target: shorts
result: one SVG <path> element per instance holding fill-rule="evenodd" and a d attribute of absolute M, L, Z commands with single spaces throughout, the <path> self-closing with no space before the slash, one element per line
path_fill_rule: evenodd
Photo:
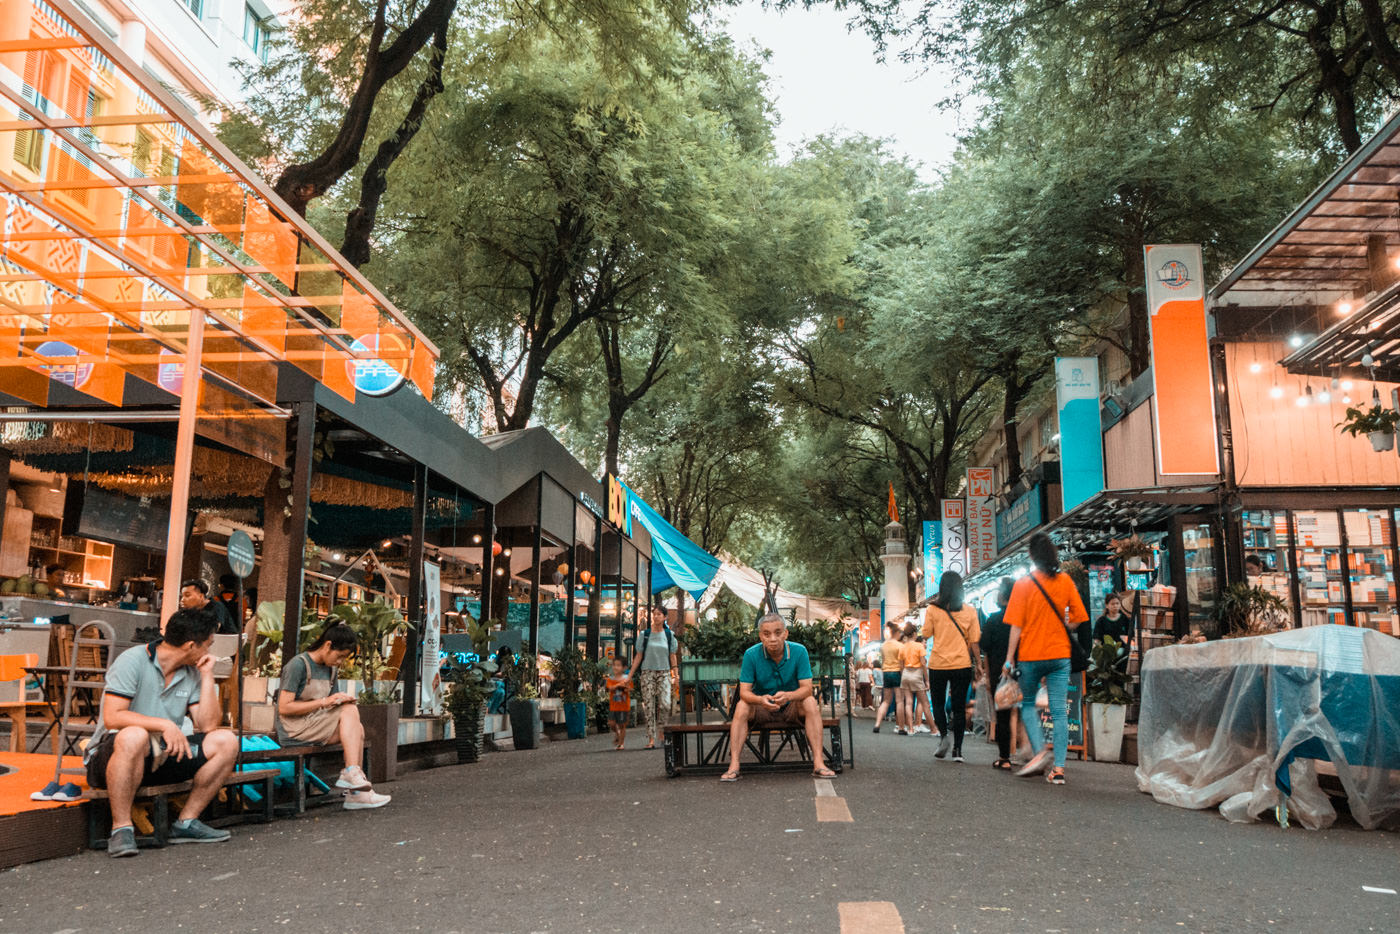
<path fill-rule="evenodd" d="M 754 705 L 749 708 L 749 721 L 751 725 L 784 724 L 800 724 L 804 722 L 804 716 L 801 703 L 790 701 L 776 710 L 772 710 L 762 705 Z"/>
<path fill-rule="evenodd" d="M 900 688 L 905 690 L 916 691 L 926 690 L 927 686 L 923 668 L 916 669 L 905 669 L 901 674 Z"/>
<path fill-rule="evenodd" d="M 138 786 L 174 784 L 191 780 L 207 760 L 203 747 L 204 733 L 196 733 L 187 737 L 192 754 L 181 761 L 171 756 L 157 768 L 153 769 L 153 754 L 148 751 L 142 778 Z M 106 771 L 114 750 L 117 732 L 108 732 L 99 743 L 96 751 L 86 765 L 87 784 L 94 789 L 106 789 Z"/>
<path fill-rule="evenodd" d="M 616 725 L 623 726 L 627 726 L 630 710 L 611 710 L 609 713 L 610 722 Z"/>
<path fill-rule="evenodd" d="M 886 689 L 895 689 L 899 688 L 901 684 L 902 672 L 898 671 L 882 671 L 883 679 L 882 685 Z"/>

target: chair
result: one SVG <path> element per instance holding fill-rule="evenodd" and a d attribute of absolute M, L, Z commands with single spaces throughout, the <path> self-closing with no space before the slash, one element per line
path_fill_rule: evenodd
<path fill-rule="evenodd" d="M 64 768 L 63 753 L 75 751 L 83 737 L 92 737 L 97 725 L 92 719 L 79 723 L 73 722 L 75 701 L 80 692 L 86 695 L 89 709 L 96 711 L 105 685 L 106 662 L 111 656 L 115 640 L 111 627 L 105 622 L 91 621 L 78 626 L 69 644 L 70 652 L 63 691 L 64 695 L 54 746 L 55 757 L 54 782 L 60 782 L 63 774 L 86 775 L 82 767 Z"/>
<path fill-rule="evenodd" d="M 38 663 L 38 656 L 34 653 L 13 655 L 0 655 L 0 715 L 7 716 L 11 722 L 10 752 L 25 752 L 28 700 L 26 694 L 26 667 L 35 667 Z"/>

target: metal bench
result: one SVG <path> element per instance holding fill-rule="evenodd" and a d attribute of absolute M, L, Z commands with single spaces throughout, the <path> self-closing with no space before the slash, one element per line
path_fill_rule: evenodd
<path fill-rule="evenodd" d="M 189 792 L 194 785 L 191 781 L 138 788 L 134 800 L 152 802 L 151 822 L 153 827 L 153 836 L 138 838 L 138 845 L 162 847 L 169 843 L 170 821 L 169 800 L 171 796 Z M 272 792 L 274 781 L 281 772 L 276 769 L 262 769 L 249 771 L 233 771 L 220 785 L 224 788 L 239 789 L 242 785 L 261 784 L 262 798 L 258 815 L 255 819 L 259 822 L 270 822 L 274 817 Z M 88 789 L 84 794 L 83 800 L 92 802 L 88 808 L 88 847 L 94 849 L 105 849 L 110 828 L 110 810 L 95 803 L 109 799 L 109 791 L 102 789 Z M 211 820 L 213 827 L 247 820 L 245 812 Z M 246 796 L 238 794 L 244 805 L 250 803 Z"/>
<path fill-rule="evenodd" d="M 334 756 L 339 760 L 343 760 L 343 747 L 339 744 L 302 744 L 263 749 L 244 749 L 241 758 L 243 764 L 268 764 L 291 762 L 293 769 L 293 796 L 291 804 L 281 806 L 283 812 L 298 815 L 302 814 L 310 807 L 321 806 L 339 802 L 342 796 L 331 791 L 313 796 L 308 793 L 308 783 L 314 774 L 307 766 L 307 760 L 322 756 Z M 363 767 L 368 775 L 370 761 L 370 744 L 366 742 L 363 755 Z M 276 774 L 281 775 L 281 769 L 272 769 Z"/>
<path fill-rule="evenodd" d="M 731 722 L 669 724 L 663 727 L 663 745 L 667 777 L 676 777 L 687 771 L 718 774 L 727 770 L 729 762 Z M 804 727 L 800 725 L 752 725 L 744 744 L 756 761 L 742 763 L 745 769 L 764 771 L 810 770 L 812 758 Z M 839 773 L 843 771 L 845 760 L 843 749 L 841 719 L 832 717 L 823 719 L 822 727 L 827 737 L 823 755 L 828 767 Z M 796 758 L 783 756 L 790 750 L 796 752 Z M 706 736 L 715 737 L 707 749 Z"/>

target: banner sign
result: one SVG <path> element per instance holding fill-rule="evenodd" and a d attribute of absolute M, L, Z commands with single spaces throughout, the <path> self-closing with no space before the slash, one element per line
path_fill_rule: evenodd
<path fill-rule="evenodd" d="M 440 655 L 441 635 L 441 594 L 440 569 L 437 564 L 425 560 L 423 567 L 425 600 L 421 638 L 420 691 L 419 712 L 429 715 L 437 715 L 442 713 L 441 659 Z"/>
<path fill-rule="evenodd" d="M 957 573 L 965 578 L 968 574 L 966 543 L 966 516 L 965 499 L 946 499 L 941 501 L 943 570 Z"/>
<path fill-rule="evenodd" d="M 1039 483 L 1013 501 L 1010 506 L 996 515 L 996 536 L 999 549 L 1004 549 L 1010 544 L 1044 523 L 1044 486 Z"/>
<path fill-rule="evenodd" d="M 1215 411 L 1204 295 L 1203 261 L 1199 244 L 1180 245 L 1149 245 L 1145 247 L 1145 267 L 1154 387 L 1154 413 L 1159 473 L 1163 475 L 1210 474 L 1219 473 Z"/>
<path fill-rule="evenodd" d="M 993 499 L 993 470 L 989 467 L 967 469 L 968 496 L 967 504 L 969 572 L 974 573 L 995 561 L 997 550 L 995 533 L 995 509 Z"/>
<path fill-rule="evenodd" d="M 923 565 L 925 573 L 923 584 L 923 598 L 928 599 L 936 595 L 938 583 L 943 571 L 942 563 L 941 538 L 942 523 L 940 521 L 926 520 L 922 523 L 923 535 Z"/>
<path fill-rule="evenodd" d="M 1056 357 L 1055 362 L 1056 393 L 1059 422 L 1063 511 L 1067 512 L 1104 489 L 1104 467 L 1099 398 L 1098 360 L 1093 357 Z"/>

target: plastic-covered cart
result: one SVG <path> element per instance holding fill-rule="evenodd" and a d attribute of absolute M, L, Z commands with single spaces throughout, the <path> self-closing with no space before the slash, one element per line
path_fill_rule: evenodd
<path fill-rule="evenodd" d="M 1142 703 L 1139 730 L 1138 787 L 1161 802 L 1196 810 L 1216 806 L 1227 819 L 1246 822 L 1272 810 L 1283 824 L 1288 813 L 1311 830 L 1330 826 L 1337 814 L 1318 784 L 1316 761 L 1330 761 L 1344 790 L 1352 816 L 1365 829 L 1400 827 L 1400 640 L 1371 630 L 1325 624 L 1277 634 L 1199 644 L 1160 647 L 1146 653 L 1142 669 Z"/>

